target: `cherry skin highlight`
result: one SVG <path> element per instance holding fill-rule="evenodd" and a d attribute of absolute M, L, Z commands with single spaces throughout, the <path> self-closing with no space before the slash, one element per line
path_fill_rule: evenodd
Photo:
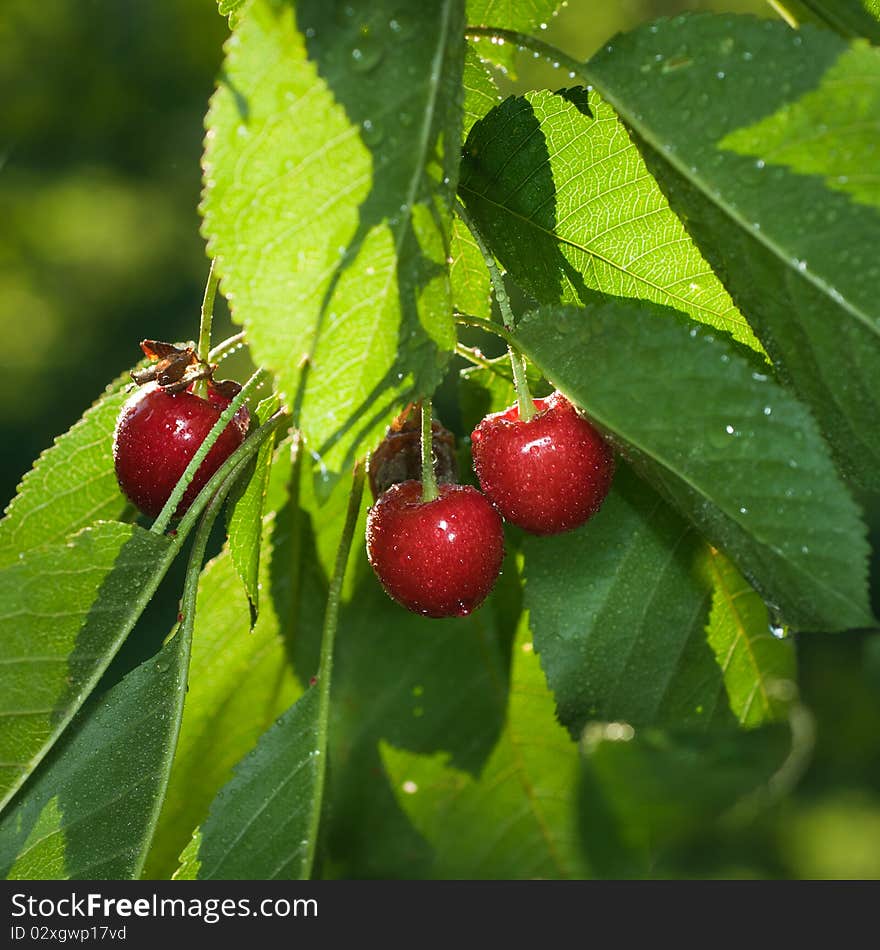
<path fill-rule="evenodd" d="M 383 587 L 390 596 L 411 611 L 435 618 L 466 615 L 480 605 L 492 589 L 500 572 L 504 553 L 503 526 L 499 515 L 483 495 L 473 487 L 445 484 L 439 485 L 439 498 L 429 502 L 422 502 L 422 483 L 411 480 L 396 484 L 385 491 L 369 511 L 366 530 L 368 559 Z"/>
<path fill-rule="evenodd" d="M 472 452 L 475 470 L 483 492 L 506 520 L 533 534 L 548 535 L 569 531 L 585 523 L 600 507 L 610 488 L 614 470 L 614 452 L 597 431 L 562 394 L 556 392 L 544 399 L 535 399 L 536 415 L 526 423 L 520 419 L 518 405 L 485 417 L 472 433 Z"/>
<path fill-rule="evenodd" d="M 155 383 L 149 383 L 136 390 L 121 409 L 114 434 L 113 451 L 116 476 L 123 493 L 142 512 L 152 518 L 158 516 L 191 459 L 231 400 L 209 385 L 208 398 L 204 399 L 189 391 L 171 394 Z M 221 434 L 196 472 L 174 514 L 175 519 L 181 517 L 210 478 L 243 441 L 248 429 L 250 415 L 244 405 Z"/>

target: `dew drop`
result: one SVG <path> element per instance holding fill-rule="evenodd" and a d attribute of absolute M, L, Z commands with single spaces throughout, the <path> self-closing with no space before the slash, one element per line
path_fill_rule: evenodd
<path fill-rule="evenodd" d="M 384 136 L 384 131 L 382 127 L 375 124 L 369 119 L 365 119 L 362 124 L 362 137 L 366 146 L 373 146 L 379 144 L 382 140 Z"/>
<path fill-rule="evenodd" d="M 352 66 L 357 72 L 366 73 L 374 69 L 382 60 L 384 53 L 383 47 L 376 41 L 368 37 L 362 37 L 351 51 Z"/>
<path fill-rule="evenodd" d="M 401 37 L 407 37 L 413 34 L 416 27 L 416 20 L 407 10 L 400 10 L 393 15 L 389 23 L 389 27 L 391 31 Z"/>

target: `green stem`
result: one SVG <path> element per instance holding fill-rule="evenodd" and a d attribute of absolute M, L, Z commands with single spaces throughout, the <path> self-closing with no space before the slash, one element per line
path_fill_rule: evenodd
<path fill-rule="evenodd" d="M 229 337 L 210 350 L 207 356 L 208 363 L 218 363 L 243 346 L 245 341 L 245 335 L 244 330 Z"/>
<path fill-rule="evenodd" d="M 422 480 L 422 502 L 426 503 L 436 500 L 439 495 L 434 469 L 433 437 L 432 428 L 432 401 L 426 397 L 421 404 L 421 458 Z"/>
<path fill-rule="evenodd" d="M 455 312 L 455 322 L 461 325 L 475 327 L 498 336 L 505 341 L 509 345 L 513 345 L 513 337 L 505 328 L 490 320 L 459 312 Z"/>
<path fill-rule="evenodd" d="M 319 694 L 317 729 L 318 738 L 316 752 L 319 759 L 307 839 L 309 843 L 304 868 L 304 877 L 310 877 L 313 869 L 321 817 L 324 789 L 326 777 L 330 702 L 333 656 L 343 582 L 350 549 L 360 510 L 364 484 L 365 466 L 361 460 L 355 464 L 345 524 L 341 535 L 329 588 L 323 628 L 317 687 Z"/>
<path fill-rule="evenodd" d="M 468 26 L 465 31 L 466 37 L 478 38 L 485 37 L 501 39 L 517 46 L 530 49 L 547 59 L 556 67 L 561 67 L 568 70 L 571 78 L 579 75 L 589 83 L 592 82 L 589 73 L 588 65 L 575 59 L 553 46 L 531 35 L 507 29 L 491 27 L 474 27 Z"/>
<path fill-rule="evenodd" d="M 477 227 L 471 218 L 462 202 L 458 201 L 456 205 L 456 211 L 475 239 L 489 272 L 495 298 L 498 303 L 504 325 L 508 332 L 512 333 L 515 328 L 515 321 L 503 280 L 494 258 Z M 534 417 L 536 410 L 528 385 L 523 358 L 508 341 L 508 348 L 513 375 L 514 385 L 518 399 L 520 420 L 527 422 Z"/>
<path fill-rule="evenodd" d="M 767 0 L 768 4 L 780 18 L 784 20 L 791 28 L 798 29 L 799 25 L 797 20 L 791 12 L 786 9 L 782 3 L 777 0 Z"/>
<path fill-rule="evenodd" d="M 460 343 L 456 343 L 454 350 L 456 354 L 476 366 L 480 368 L 492 371 L 496 369 L 491 360 L 484 356 L 480 350 Z"/>
<path fill-rule="evenodd" d="M 270 374 L 265 370 L 259 369 L 252 376 L 220 416 L 194 455 L 181 476 L 164 507 L 150 529 L 152 533 L 163 534 L 172 519 L 179 503 L 199 467 L 221 434 L 249 395 L 266 382 Z"/>
<path fill-rule="evenodd" d="M 215 261 L 211 260 L 201 311 L 199 339 L 198 343 L 197 354 L 200 360 L 207 362 L 209 358 L 210 344 L 212 328 L 214 303 L 219 283 L 219 279 L 215 271 Z M 201 379 L 194 384 L 193 389 L 194 394 L 204 399 L 208 397 L 207 380 Z"/>

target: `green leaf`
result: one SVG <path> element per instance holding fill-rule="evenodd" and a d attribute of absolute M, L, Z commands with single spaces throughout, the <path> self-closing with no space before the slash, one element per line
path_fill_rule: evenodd
<path fill-rule="evenodd" d="M 880 411 L 880 268 L 871 252 L 880 238 L 880 220 L 873 174 L 880 107 L 880 54 L 859 42 L 850 45 L 834 34 L 807 27 L 795 33 L 783 24 L 738 17 L 696 16 L 663 21 L 615 40 L 584 69 L 631 128 L 651 170 L 782 373 L 812 409 L 845 471 L 867 488 L 880 488 L 880 440 L 876 436 Z"/>
<path fill-rule="evenodd" d="M 41 455 L 21 482 L 18 492 L 0 523 L 0 568 L 15 563 L 22 554 L 63 540 L 82 528 L 98 520 L 114 520 L 121 516 L 128 505 L 117 484 L 112 454 L 112 435 L 118 413 L 128 394 L 120 389 L 124 380 L 120 379 L 108 386 L 105 392 L 74 426 Z"/>
<path fill-rule="evenodd" d="M 726 330 L 742 342 L 758 347 L 750 329 L 678 220 L 613 111 L 596 93 L 577 88 L 554 94 L 543 91 L 508 99 L 473 127 L 465 147 L 459 192 L 483 235 L 512 277 L 540 303 L 586 303 L 592 289 L 619 296 L 637 297 L 676 307 L 698 320 Z"/>
<path fill-rule="evenodd" d="M 198 830 L 183 855 L 175 879 L 252 880 L 301 879 L 308 877 L 308 838 L 317 773 L 318 689 L 311 688 L 261 737 L 255 749 L 236 767 L 233 779 L 222 789 L 212 805 L 208 818 Z"/>
<path fill-rule="evenodd" d="M 564 5 L 560 0 L 467 0 L 466 13 L 468 26 L 490 26 L 506 28 L 528 33 L 536 33 L 539 29 L 546 28 L 546 23 L 555 16 L 558 8 Z M 479 56 L 500 66 L 505 73 L 515 78 L 514 61 L 514 47 L 510 45 L 492 43 L 486 38 L 474 41 L 473 47 Z"/>
<path fill-rule="evenodd" d="M 699 836 L 744 799 L 755 795 L 778 775 L 793 745 L 786 726 L 770 726 L 748 732 L 690 733 L 685 731 L 663 732 L 656 729 L 634 730 L 628 724 L 595 722 L 586 727 L 582 743 L 583 757 L 580 791 L 580 826 L 586 855 L 599 876 L 607 878 L 632 878 L 655 874 L 666 849 L 682 839 Z M 675 877 L 674 867 L 666 873 Z"/>
<path fill-rule="evenodd" d="M 115 880 L 139 877 L 163 793 L 179 718 L 172 711 L 183 702 L 187 676 L 188 638 L 181 632 L 157 655 L 144 662 L 97 701 L 84 709 L 41 767 L 28 788 L 0 820 L 0 873 L 11 879 L 62 879 Z"/>
<path fill-rule="evenodd" d="M 730 557 L 753 586 L 797 629 L 834 631 L 874 625 L 867 597 L 867 540 L 858 509 L 844 487 L 810 415 L 792 395 L 761 372 L 764 367 L 705 328 L 655 305 L 621 299 L 600 299 L 587 310 L 568 307 L 546 308 L 524 317 L 515 335 L 518 343 L 544 374 L 616 440 L 637 467 L 718 547 Z"/>
<path fill-rule="evenodd" d="M 384 593 L 361 550 L 351 572 L 355 584 L 341 615 L 334 671 L 328 840 L 328 864 L 337 878 L 424 878 L 430 874 L 431 852 L 399 806 L 383 770 L 379 751 L 382 741 L 423 756 L 442 751 L 456 768 L 476 773 L 489 756 L 502 728 L 506 702 L 507 673 L 506 657 L 519 608 L 519 587 L 516 566 L 509 557 L 495 592 L 480 609 L 468 617 L 434 621 L 406 611 Z"/>
<path fill-rule="evenodd" d="M 712 606 L 706 636 L 721 669 L 731 709 L 741 725 L 749 727 L 783 719 L 788 715 L 793 683 L 796 677 L 796 660 L 793 641 L 781 639 L 785 631 L 771 623 L 766 604 L 748 584 L 728 559 L 715 549 L 709 548 L 707 552 L 708 571 L 713 585 Z"/>
<path fill-rule="evenodd" d="M 462 136 L 466 137 L 474 123 L 485 116 L 493 108 L 499 104 L 500 96 L 497 85 L 492 75 L 477 57 L 472 48 L 468 47 L 465 54 L 463 78 L 464 94 Z"/>
<path fill-rule="evenodd" d="M 275 443 L 274 434 L 260 447 L 249 472 L 237 482 L 230 495 L 227 511 L 227 532 L 233 562 L 242 581 L 251 606 L 252 626 L 256 621 L 259 609 L 259 588 L 258 579 L 261 544 L 263 509 L 267 491 Z M 280 408 L 279 396 L 273 394 L 256 407 L 256 420 L 258 425 L 263 424 Z"/>
<path fill-rule="evenodd" d="M 147 864 L 147 877 L 169 877 L 177 866 L 178 858 L 194 828 L 205 819 L 214 796 L 231 777 L 234 765 L 252 749 L 263 731 L 297 698 L 301 689 L 290 663 L 286 618 L 278 618 L 274 604 L 277 593 L 273 588 L 284 565 L 273 566 L 272 521 L 266 526 L 266 553 L 261 566 L 264 590 L 273 592 L 273 598 L 266 598 L 258 621 L 251 633 L 248 600 L 237 591 L 236 572 L 228 549 L 207 565 L 200 582 L 189 689 L 167 794 Z"/>
<path fill-rule="evenodd" d="M 292 473 L 290 444 L 282 443 L 272 470 L 267 502 L 273 510 L 264 518 L 260 575 L 264 598 L 259 618 L 251 633 L 248 601 L 241 594 L 228 547 L 206 566 L 200 582 L 189 689 L 177 749 L 166 798 L 146 868 L 147 878 L 170 878 L 194 829 L 206 819 L 214 797 L 231 778 L 234 766 L 252 750 L 262 733 L 301 695 L 300 681 L 306 681 L 315 668 L 302 653 L 319 630 L 326 597 L 326 575 L 315 546 L 310 515 L 289 501 Z M 323 509 L 328 533 L 338 530 L 338 519 Z M 303 479 L 303 489 L 311 488 L 309 479 Z"/>
<path fill-rule="evenodd" d="M 450 273 L 453 306 L 457 312 L 488 319 L 491 315 L 490 280 L 488 271 L 478 246 L 467 228 L 458 218 L 454 220 L 451 241 L 451 261 Z"/>
<path fill-rule="evenodd" d="M 198 581 L 211 530 L 233 480 L 247 462 L 246 456 L 223 476 L 199 524 L 191 550 L 181 602 L 181 619 L 177 633 L 156 656 L 145 662 L 81 714 L 77 722 L 0 824 L 0 860 L 9 876 L 35 878 L 115 879 L 140 875 L 166 789 L 186 694 Z"/>
<path fill-rule="evenodd" d="M 218 12 L 223 16 L 228 18 L 230 27 L 235 27 L 239 21 L 249 0 L 218 0 Z"/>
<path fill-rule="evenodd" d="M 781 6 L 793 14 L 798 23 L 809 22 L 828 27 L 848 38 L 863 37 L 880 44 L 880 3 L 876 0 L 793 0 L 783 0 Z"/>
<path fill-rule="evenodd" d="M 455 340 L 447 261 L 461 128 L 461 82 L 464 56 L 463 5 L 447 0 L 421 4 L 417 19 L 389 0 L 361 9 L 311 0 L 294 5 L 284 0 L 253 0 L 228 45 L 221 83 L 209 109 L 205 159 L 204 229 L 236 321 L 244 324 L 256 362 L 273 370 L 311 447 L 330 471 L 342 471 L 359 451 L 378 441 L 395 407 L 412 394 L 433 392 Z"/>
<path fill-rule="evenodd" d="M 634 725 L 665 724 L 696 729 L 732 720 L 724 694 L 721 671 L 706 641 L 705 630 L 712 591 L 705 570 L 705 546 L 697 531 L 624 465 L 618 467 L 612 490 L 599 513 L 579 530 L 549 538 L 528 537 L 524 546 L 527 607 L 536 647 L 549 684 L 557 699 L 559 718 L 576 736 L 589 719 L 626 720 Z"/>
<path fill-rule="evenodd" d="M 719 148 L 752 158 L 766 165 L 787 167 L 801 176 L 819 176 L 827 188 L 851 195 L 857 202 L 880 207 L 880 177 L 875 171 L 877 144 L 877 134 L 865 134 L 865 129 L 880 129 L 880 53 L 869 46 L 857 46 L 842 55 L 825 73 L 819 87 L 752 125 L 740 127 L 727 134 L 718 144 Z"/>
<path fill-rule="evenodd" d="M 577 749 L 554 719 L 553 702 L 545 684 L 524 623 L 515 642 L 510 701 L 505 728 L 491 756 L 476 778 L 450 765 L 448 754 L 420 755 L 382 743 L 382 759 L 399 805 L 434 849 L 433 876 L 438 878 L 487 879 L 579 878 L 585 875 L 577 841 L 574 787 L 579 767 Z"/>
<path fill-rule="evenodd" d="M 97 682 L 159 584 L 178 549 L 178 544 L 132 525 L 104 523 L 83 530 L 70 541 L 33 551 L 0 572 L 0 718 L 4 723 L 0 736 L 0 798 L 4 805 L 54 743 Z"/>

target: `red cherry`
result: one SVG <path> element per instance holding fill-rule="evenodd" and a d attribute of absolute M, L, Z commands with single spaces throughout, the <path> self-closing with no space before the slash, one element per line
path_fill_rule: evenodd
<path fill-rule="evenodd" d="M 561 393 L 556 392 L 544 399 L 535 399 L 536 415 L 527 422 L 520 420 L 518 405 L 485 417 L 472 433 L 472 452 L 475 470 L 482 489 L 505 519 L 533 534 L 548 535 L 571 530 L 586 522 L 600 507 L 610 488 L 614 470 L 613 451 L 596 430 Z"/>
<path fill-rule="evenodd" d="M 367 523 L 367 552 L 370 563 L 387 593 L 410 610 L 431 617 L 464 616 L 480 605 L 492 589 L 500 571 L 504 553 L 503 528 L 499 515 L 482 494 L 473 487 L 444 484 L 439 486 L 439 498 L 429 502 L 422 502 L 422 482 L 411 480 L 396 484 L 383 493 L 369 512 Z"/>
<path fill-rule="evenodd" d="M 122 491 L 137 508 L 150 517 L 157 517 L 191 459 L 231 400 L 210 386 L 206 400 L 189 391 L 171 394 L 154 382 L 140 387 L 124 404 L 117 419 L 113 447 L 116 476 Z M 182 516 L 201 489 L 229 456 L 243 441 L 249 425 L 249 412 L 243 405 L 219 437 L 198 469 L 175 512 L 177 518 Z"/>

